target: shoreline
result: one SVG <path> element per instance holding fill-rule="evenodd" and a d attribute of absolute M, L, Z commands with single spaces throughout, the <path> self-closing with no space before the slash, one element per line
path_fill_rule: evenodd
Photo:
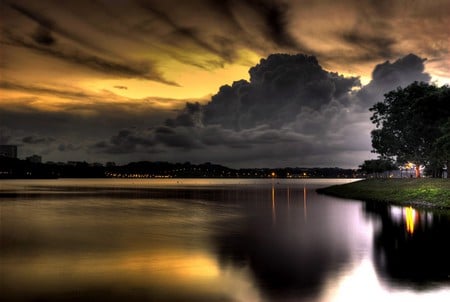
<path fill-rule="evenodd" d="M 403 206 L 412 206 L 425 209 L 450 210 L 450 179 L 441 179 L 422 178 L 418 179 L 367 179 L 345 184 L 331 186 L 315 190 L 320 194 L 343 198 L 360 200 L 373 203 L 384 203 Z"/>

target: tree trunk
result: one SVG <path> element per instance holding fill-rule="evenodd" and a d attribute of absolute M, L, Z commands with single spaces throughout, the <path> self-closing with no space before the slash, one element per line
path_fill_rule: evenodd
<path fill-rule="evenodd" d="M 420 166 L 418 163 L 415 167 L 415 174 L 416 178 L 420 178 L 421 177 L 420 172 Z"/>

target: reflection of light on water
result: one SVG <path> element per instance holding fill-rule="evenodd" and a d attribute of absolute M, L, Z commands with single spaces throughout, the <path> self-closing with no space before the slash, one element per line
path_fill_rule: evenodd
<path fill-rule="evenodd" d="M 414 232 L 414 227 L 416 215 L 416 211 L 411 207 L 408 207 L 404 209 L 404 213 L 406 224 L 406 229 L 408 233 L 413 234 Z"/>
<path fill-rule="evenodd" d="M 191 279 L 214 278 L 219 276 L 220 270 L 215 260 L 208 255 L 200 253 L 189 253 L 185 255 L 171 252 L 162 252 L 153 254 L 151 256 L 141 255 L 124 259 L 123 268 L 129 272 L 134 271 L 146 271 L 149 273 L 162 277 L 168 274 L 171 278 L 186 279 Z"/>
<path fill-rule="evenodd" d="M 372 253 L 373 247 L 371 241 L 374 239 L 369 237 L 364 240 L 369 240 L 369 244 L 365 252 L 364 250 L 361 258 L 355 258 L 343 267 L 341 271 L 330 275 L 325 283 L 322 295 L 315 301 L 320 302 L 344 302 L 355 301 L 376 302 L 380 301 L 387 302 L 396 302 L 449 301 L 450 293 L 450 288 L 444 285 L 440 287 L 434 287 L 428 290 L 415 291 L 410 287 L 406 286 L 402 287 L 397 287 L 396 285 L 384 280 L 378 275 L 374 266 Z M 414 232 L 417 223 L 424 224 L 430 223 L 433 219 L 432 214 L 423 214 L 419 212 L 411 207 L 405 208 L 394 206 L 390 208 L 390 215 L 393 221 L 397 223 L 406 223 L 408 232 Z M 363 242 L 358 240 L 357 244 L 361 246 Z M 368 233 L 373 233 L 370 229 Z"/>
<path fill-rule="evenodd" d="M 403 208 L 402 207 L 392 206 L 390 209 L 390 215 L 392 220 L 397 223 L 400 223 L 404 221 L 406 225 L 406 231 L 411 234 L 413 234 L 415 229 L 415 226 L 417 222 L 418 213 L 414 208 L 410 207 L 412 206 Z M 432 221 L 432 215 L 425 215 L 424 219 L 428 221 Z"/>
<path fill-rule="evenodd" d="M 304 210 L 304 219 L 306 223 L 307 220 L 307 200 L 306 196 L 307 194 L 306 187 L 304 186 L 303 190 L 303 194 Z"/>
<path fill-rule="evenodd" d="M 339 302 L 362 301 L 379 302 L 377 301 L 394 302 L 409 302 L 432 301 L 447 301 L 450 293 L 449 287 L 436 288 L 428 292 L 415 292 L 408 288 L 401 289 L 399 288 L 387 288 L 380 283 L 372 263 L 370 259 L 366 257 L 360 262 L 356 263 L 348 269 L 344 270 L 337 278 L 332 278 L 327 282 L 326 287 L 321 298 L 316 300 L 322 302 Z"/>
<path fill-rule="evenodd" d="M 232 266 L 221 267 L 214 255 L 199 251 L 187 251 L 179 250 L 162 250 L 131 254 L 114 253 L 100 254 L 93 254 L 88 257 L 81 257 L 77 254 L 63 255 L 49 255 L 27 259 L 21 262 L 22 266 L 18 266 L 13 263 L 7 263 L 2 267 L 12 281 L 10 288 L 19 289 L 25 287 L 29 291 L 36 293 L 43 292 L 54 294 L 59 294 L 74 288 L 79 288 L 83 290 L 93 285 L 112 287 L 112 291 L 123 289 L 123 285 L 131 284 L 137 288 L 148 288 L 165 297 L 164 301 L 180 300 L 179 297 L 192 296 L 196 297 L 215 296 L 230 297 L 230 301 L 244 302 L 249 301 L 261 301 L 259 291 L 252 282 L 250 271 L 246 268 L 236 268 Z M 8 273 L 14 270 L 14 274 Z"/>
<path fill-rule="evenodd" d="M 392 220 L 397 223 L 401 223 L 401 222 L 403 218 L 402 216 L 403 216 L 402 212 L 402 207 L 396 206 L 391 206 L 390 208 L 390 212 Z"/>

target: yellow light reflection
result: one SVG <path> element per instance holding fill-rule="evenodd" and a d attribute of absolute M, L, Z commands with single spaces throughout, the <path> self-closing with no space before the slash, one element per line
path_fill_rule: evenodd
<path fill-rule="evenodd" d="M 404 213 L 406 222 L 406 229 L 408 233 L 413 234 L 414 232 L 415 220 L 416 216 L 416 212 L 412 207 L 408 207 L 404 209 Z"/>

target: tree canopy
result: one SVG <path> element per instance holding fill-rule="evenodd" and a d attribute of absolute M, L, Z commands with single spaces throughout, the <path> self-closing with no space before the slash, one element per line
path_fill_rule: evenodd
<path fill-rule="evenodd" d="M 358 167 L 364 172 L 370 174 L 375 174 L 377 178 L 381 172 L 390 171 L 397 169 L 397 166 L 389 159 L 375 159 L 371 160 L 365 160 L 363 164 Z"/>
<path fill-rule="evenodd" d="M 386 94 L 383 102 L 377 103 L 370 109 L 373 113 L 371 120 L 377 128 L 371 132 L 374 151 L 385 157 L 395 158 L 399 164 L 410 162 L 416 164 L 416 177 L 420 176 L 419 169 L 420 165 L 428 166 L 433 165 L 439 166 L 448 165 L 450 160 L 449 153 L 449 126 L 445 126 L 450 120 L 450 88 L 446 86 L 438 87 L 434 85 L 421 82 L 415 82 L 404 88 L 399 88 Z"/>

